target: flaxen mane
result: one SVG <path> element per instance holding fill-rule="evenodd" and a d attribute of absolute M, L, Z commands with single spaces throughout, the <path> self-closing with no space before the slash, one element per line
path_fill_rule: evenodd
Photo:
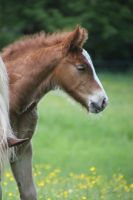
<path fill-rule="evenodd" d="M 4 162 L 8 159 L 8 146 L 7 137 L 13 137 L 12 132 L 9 121 L 9 112 L 8 114 L 9 109 L 9 105 L 8 88 L 8 80 L 5 66 L 1 58 L 0 59 L 0 171 L 3 167 Z"/>

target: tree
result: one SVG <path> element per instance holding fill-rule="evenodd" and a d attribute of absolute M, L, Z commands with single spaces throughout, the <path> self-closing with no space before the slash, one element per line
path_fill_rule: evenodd
<path fill-rule="evenodd" d="M 109 66 L 110 69 L 127 70 L 133 63 L 132 57 L 133 45 L 133 28 L 132 30 L 133 18 L 132 10 L 133 4 L 132 0 L 123 1 L 125 0 L 118 0 L 112 1 L 108 0 L 104 1 L 100 0 L 78 0 L 74 1 L 70 0 L 30 0 L 25 0 L 21 1 L 13 0 L 8 1 L 0 0 L 0 48 L 11 42 L 15 40 L 19 37 L 24 34 L 29 34 L 43 30 L 47 32 L 52 32 L 66 28 L 67 29 L 71 29 L 78 24 L 80 24 L 86 28 L 89 32 L 89 39 L 86 44 L 86 49 L 90 51 L 93 56 L 98 67 Z"/>

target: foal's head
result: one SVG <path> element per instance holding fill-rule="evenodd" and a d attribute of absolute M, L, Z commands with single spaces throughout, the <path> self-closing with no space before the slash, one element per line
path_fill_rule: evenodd
<path fill-rule="evenodd" d="M 102 85 L 99 80 L 97 76 L 90 57 L 86 50 L 82 48 L 82 47 L 84 43 L 87 39 L 87 33 L 85 29 L 78 27 L 72 32 L 66 36 L 63 42 L 62 41 L 63 58 L 60 62 L 55 71 L 55 76 L 59 86 L 64 90 L 71 96 L 76 100 L 86 107 L 88 111 L 94 113 L 98 113 L 104 109 L 106 107 L 108 99 Z"/>

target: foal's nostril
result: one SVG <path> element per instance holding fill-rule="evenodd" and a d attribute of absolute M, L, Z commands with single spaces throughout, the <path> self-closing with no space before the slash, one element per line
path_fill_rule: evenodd
<path fill-rule="evenodd" d="M 93 109 L 94 111 L 95 109 L 95 113 L 99 113 L 100 111 L 104 110 L 104 109 L 107 105 L 107 98 L 106 97 L 102 99 L 101 103 L 102 104 L 98 103 L 92 101 L 90 105 Z"/>
<path fill-rule="evenodd" d="M 101 108 L 97 103 L 93 102 L 91 102 L 91 105 L 97 112 L 101 110 Z"/>
<path fill-rule="evenodd" d="M 102 103 L 101 107 L 104 108 L 105 108 L 107 104 L 107 100 L 106 97 L 105 97 L 102 102 Z"/>

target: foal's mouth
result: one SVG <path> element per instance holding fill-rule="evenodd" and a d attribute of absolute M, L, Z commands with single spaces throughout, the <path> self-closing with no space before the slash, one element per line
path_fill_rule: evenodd
<path fill-rule="evenodd" d="M 104 109 L 105 108 L 101 108 L 98 106 L 94 108 L 92 108 L 88 107 L 88 110 L 90 113 L 97 114 L 103 111 Z"/>
<path fill-rule="evenodd" d="M 99 102 L 89 101 L 88 109 L 90 113 L 98 114 L 99 113 L 103 111 L 106 107 L 108 103 L 108 101 L 107 97 L 104 97 L 101 102 Z"/>

